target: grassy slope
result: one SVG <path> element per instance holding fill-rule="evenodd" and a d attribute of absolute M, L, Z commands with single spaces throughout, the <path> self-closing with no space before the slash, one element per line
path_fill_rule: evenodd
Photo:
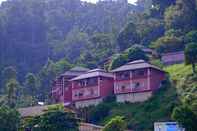
<path fill-rule="evenodd" d="M 179 83 L 185 83 L 186 85 L 186 89 L 188 90 L 182 90 L 182 94 L 185 92 L 189 92 L 191 95 L 191 88 L 195 85 L 197 85 L 197 81 L 194 81 L 194 79 L 185 79 L 192 75 L 192 71 L 191 66 L 186 66 L 183 64 L 177 64 L 179 65 L 175 65 L 167 67 L 164 70 L 169 73 L 170 78 L 173 82 L 173 84 L 168 83 L 170 82 L 165 82 L 164 87 L 157 92 L 151 99 L 145 102 L 132 104 L 131 103 L 119 104 L 115 102 L 111 102 L 100 104 L 100 107 L 93 107 L 98 109 L 97 110 L 97 111 L 93 113 L 90 116 L 92 120 L 96 120 L 93 118 L 100 115 L 99 108 L 102 108 L 102 105 L 104 105 L 105 109 L 107 105 L 108 107 L 108 111 L 107 115 L 100 117 L 101 118 L 96 121 L 94 121 L 95 123 L 103 125 L 110 119 L 115 116 L 118 115 L 124 116 L 126 120 L 127 124 L 130 129 L 134 129 L 136 131 L 152 131 L 153 129 L 153 123 L 156 121 L 170 121 L 171 119 L 171 114 L 173 109 L 176 104 L 178 104 L 177 90 L 180 90 L 178 86 L 178 85 L 182 85 Z M 92 109 L 90 110 L 94 110 L 96 109 Z"/>
<path fill-rule="evenodd" d="M 192 73 L 192 69 L 191 65 L 187 66 L 184 65 L 184 64 L 180 64 L 178 65 L 174 65 L 166 68 L 166 71 L 170 73 L 171 78 L 176 85 L 177 90 L 179 97 L 181 101 L 190 105 L 193 110 L 197 112 L 197 79 L 197 75 L 195 75 Z"/>
<path fill-rule="evenodd" d="M 166 71 L 170 74 L 171 80 L 178 82 L 180 82 L 184 77 L 192 74 L 192 69 L 190 65 L 187 65 L 187 66 L 183 64 L 175 64 L 177 65 L 173 65 L 165 68 Z"/>

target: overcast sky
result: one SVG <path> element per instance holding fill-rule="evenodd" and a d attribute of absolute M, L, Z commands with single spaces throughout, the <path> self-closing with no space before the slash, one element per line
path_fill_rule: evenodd
<path fill-rule="evenodd" d="M 81 1 L 86 1 L 95 3 L 95 2 L 99 0 L 83 0 Z M 127 0 L 130 2 L 128 3 L 133 3 L 133 4 L 138 0 Z M 7 0 L 0 0 L 0 2 L 5 1 Z"/>
<path fill-rule="evenodd" d="M 95 3 L 99 0 L 80 0 L 82 1 L 86 1 Z M 128 0 L 130 4 L 131 3 L 134 4 L 137 0 Z"/>

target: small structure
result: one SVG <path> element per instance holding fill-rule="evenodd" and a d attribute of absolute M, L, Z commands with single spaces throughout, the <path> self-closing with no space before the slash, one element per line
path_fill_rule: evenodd
<path fill-rule="evenodd" d="M 185 129 L 183 129 L 183 128 L 179 126 L 177 122 L 157 122 L 155 123 L 154 124 L 154 131 L 185 131 Z"/>
<path fill-rule="evenodd" d="M 182 63 L 186 60 L 185 59 L 184 51 L 177 51 L 179 52 L 174 52 L 162 54 L 161 59 L 163 63 L 163 64 L 168 65 L 176 64 L 181 63 Z"/>
<path fill-rule="evenodd" d="M 102 131 L 103 127 L 101 126 L 96 125 L 88 123 L 80 123 L 79 130 L 80 131 Z"/>
<path fill-rule="evenodd" d="M 157 67 L 148 63 L 143 60 L 138 60 L 126 64 L 112 71 L 114 74 L 114 92 L 116 96 L 117 100 L 117 102 L 124 102 L 126 101 L 134 103 L 135 102 L 142 102 L 148 99 L 152 96 L 152 92 L 153 92 L 159 88 L 160 88 L 161 83 L 165 78 L 165 72 Z"/>
<path fill-rule="evenodd" d="M 72 70 L 67 71 L 59 76 L 53 83 L 52 93 L 53 99 L 54 99 L 56 103 L 65 103 L 65 105 L 69 105 L 72 101 L 72 95 L 71 82 L 68 80 L 71 80 L 73 78 L 85 73 L 85 72 L 89 71 L 89 69 L 81 67 L 75 67 L 71 69 Z"/>
<path fill-rule="evenodd" d="M 103 101 L 103 99 L 113 93 L 113 76 L 111 73 L 107 73 L 107 72 L 101 69 L 93 69 L 95 70 L 91 70 L 86 73 L 72 79 L 72 100 L 75 104 L 76 109 L 77 108 L 81 108 L 86 107 L 92 105 L 96 105 Z"/>

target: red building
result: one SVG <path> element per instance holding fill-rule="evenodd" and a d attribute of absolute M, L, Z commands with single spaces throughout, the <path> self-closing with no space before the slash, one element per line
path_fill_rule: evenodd
<path fill-rule="evenodd" d="M 138 61 L 134 61 L 122 66 L 112 71 L 114 74 L 114 92 L 116 96 L 117 100 L 117 102 L 123 102 L 127 101 L 132 102 L 141 102 L 146 100 L 152 96 L 152 92 L 153 92 L 159 88 L 160 88 L 161 83 L 165 78 L 165 72 L 160 69 L 157 67 L 148 63 L 143 60 L 136 60 Z"/>
<path fill-rule="evenodd" d="M 88 72 L 72 79 L 72 100 L 75 104 L 76 108 L 85 107 L 92 105 L 96 105 L 103 101 L 103 97 L 104 99 L 107 95 L 108 96 L 113 93 L 113 76 L 112 74 L 100 69 L 96 69 L 94 70 L 88 71 Z"/>
<path fill-rule="evenodd" d="M 70 80 L 73 78 L 85 73 L 88 71 L 89 71 L 89 69 L 81 67 L 76 67 L 74 68 L 70 69 L 72 70 L 67 71 L 59 76 L 53 83 L 52 92 L 53 99 L 54 99 L 56 103 L 61 103 L 70 104 L 72 101 L 72 88 Z"/>

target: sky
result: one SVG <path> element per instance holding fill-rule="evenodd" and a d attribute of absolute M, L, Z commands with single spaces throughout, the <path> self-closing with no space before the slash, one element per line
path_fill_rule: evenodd
<path fill-rule="evenodd" d="M 82 1 L 86 1 L 95 3 L 99 0 L 80 0 Z M 134 4 L 137 0 L 128 0 L 130 4 L 131 3 Z M 7 1 L 5 0 L 0 0 L 0 4 L 2 1 Z"/>
<path fill-rule="evenodd" d="M 5 0 L 0 0 L 0 3 L 4 1 L 7 1 Z"/>
<path fill-rule="evenodd" d="M 80 1 L 85 1 L 95 3 L 99 0 L 82 0 Z M 136 4 L 134 3 L 138 0 L 128 0 L 129 3 Z"/>

